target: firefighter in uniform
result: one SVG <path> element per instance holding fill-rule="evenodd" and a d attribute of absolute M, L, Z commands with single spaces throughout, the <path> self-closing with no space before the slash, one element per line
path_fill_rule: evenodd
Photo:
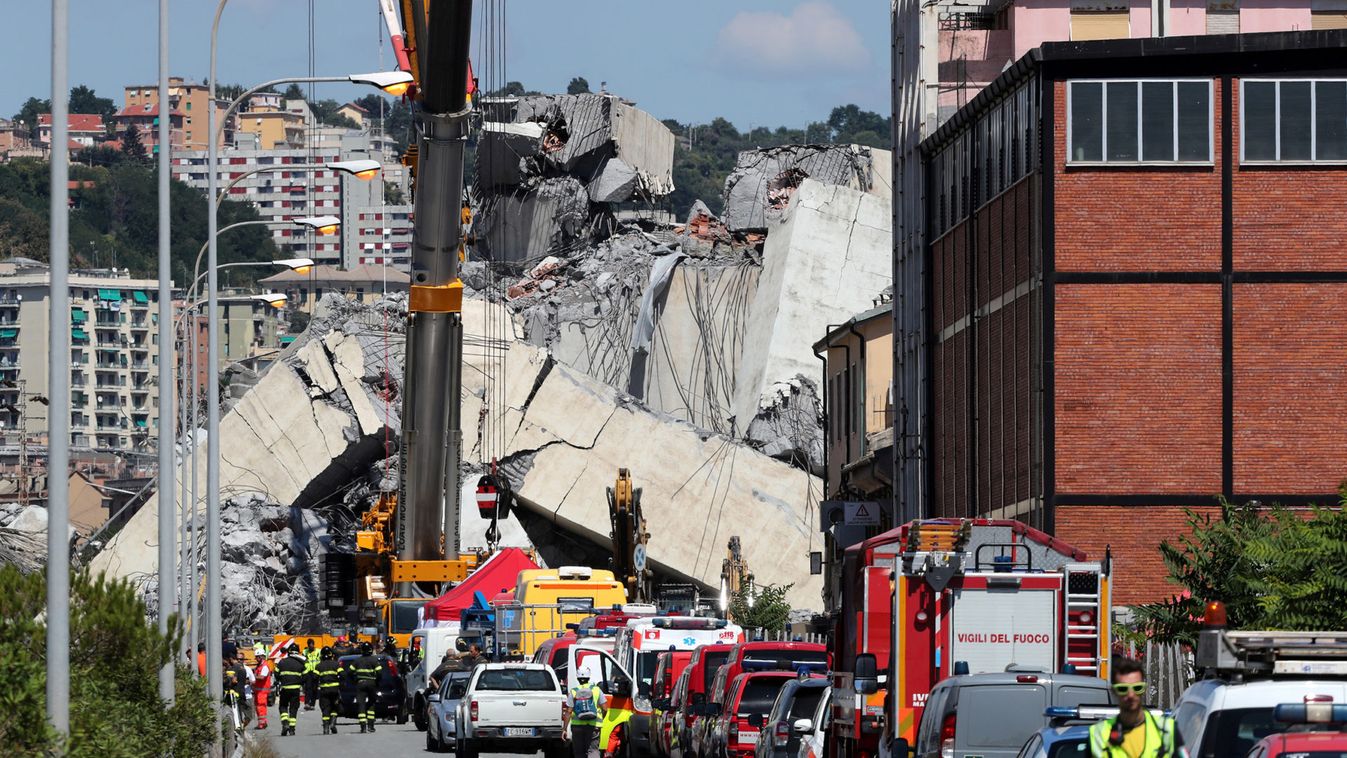
<path fill-rule="evenodd" d="M 321 707 L 324 734 L 336 734 L 336 719 L 339 708 L 339 680 L 341 671 L 340 666 L 330 647 L 323 647 L 320 654 L 320 661 L 316 667 L 315 672 L 318 682 L 319 700 Z"/>
<path fill-rule="evenodd" d="M 570 690 L 565 713 L 566 721 L 570 728 L 573 758 L 589 758 L 598 754 L 598 741 L 600 725 L 605 710 L 603 696 L 598 688 L 589 684 L 590 674 L 585 670 L 580 670 L 575 674 L 578 685 Z"/>
<path fill-rule="evenodd" d="M 380 674 L 381 662 L 373 653 L 373 646 L 366 641 L 360 645 L 361 656 L 352 662 L 352 668 L 357 682 L 356 703 L 356 712 L 361 725 L 361 733 L 375 731 L 375 718 L 377 702 L 377 684 Z"/>
<path fill-rule="evenodd" d="M 1168 716 L 1154 716 L 1142 705 L 1146 687 L 1142 665 L 1136 660 L 1123 658 L 1115 661 L 1111 674 L 1111 682 L 1119 704 L 1119 715 L 1097 722 L 1089 728 L 1089 745 L 1092 758 L 1181 758 L 1185 755 L 1176 731 L 1174 719 Z"/>
<path fill-rule="evenodd" d="M 287 655 L 276 664 L 276 677 L 280 686 L 279 716 L 282 722 L 282 737 L 296 734 L 296 716 L 306 668 L 306 662 L 297 645 L 292 643 L 288 648 Z"/>

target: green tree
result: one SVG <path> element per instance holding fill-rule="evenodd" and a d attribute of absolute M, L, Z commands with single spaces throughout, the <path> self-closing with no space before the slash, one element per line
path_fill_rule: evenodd
<path fill-rule="evenodd" d="M 283 98 L 287 100 L 305 100 L 305 95 L 303 89 L 296 83 L 292 83 L 283 91 Z"/>
<path fill-rule="evenodd" d="M 523 84 L 517 81 L 510 81 L 496 91 L 488 93 L 488 95 L 495 96 L 522 96 L 526 94 L 526 90 Z"/>
<path fill-rule="evenodd" d="M 584 77 L 574 77 L 569 83 L 567 87 L 567 94 L 571 95 L 586 94 L 591 93 L 590 85 Z"/>
<path fill-rule="evenodd" d="M 98 97 L 94 90 L 84 85 L 78 85 L 70 91 L 69 113 L 88 114 L 99 114 L 106 120 L 111 118 L 117 111 L 114 101 L 109 98 Z"/>
<path fill-rule="evenodd" d="M 181 640 L 181 626 L 173 619 L 170 634 L 161 636 L 132 584 L 123 580 L 113 581 L 79 572 L 72 576 L 70 629 L 71 735 L 64 747 L 45 720 L 45 577 L 39 573 L 25 575 L 13 566 L 0 566 L 0 657 L 6 664 L 0 667 L 0 742 L 7 756 L 30 758 L 58 753 L 74 758 L 128 758 L 150 755 L 200 755 L 206 751 L 212 736 L 214 719 L 203 680 L 191 675 L 186 665 L 176 665 L 176 700 L 171 708 L 158 698 L 156 671 L 175 660 Z"/>
<path fill-rule="evenodd" d="M 139 129 L 135 123 L 130 123 L 121 138 L 123 151 L 130 160 L 142 163 L 148 161 L 148 154 L 141 137 Z"/>
<path fill-rule="evenodd" d="M 1231 629 L 1326 630 L 1347 628 L 1347 512 L 1347 488 L 1342 489 L 1338 508 L 1312 508 L 1307 511 L 1222 502 L 1217 515 L 1187 511 L 1187 526 L 1192 532 L 1174 542 L 1165 541 L 1159 546 L 1171 581 L 1185 590 L 1167 600 L 1137 607 L 1138 627 L 1160 641 L 1194 644 L 1206 602 L 1223 601 Z"/>
<path fill-rule="evenodd" d="M 38 115 L 51 113 L 51 99 L 40 99 L 30 96 L 13 118 L 17 122 L 22 122 L 29 130 L 28 138 L 35 139 L 38 133 Z"/>
<path fill-rule="evenodd" d="M 319 123 L 331 126 L 352 129 L 356 129 L 360 126 L 345 115 L 338 112 L 342 105 L 332 98 L 310 103 L 310 107 L 314 114 L 315 118 Z"/>
<path fill-rule="evenodd" d="M 746 628 L 770 630 L 783 630 L 787 624 L 791 607 L 785 598 L 793 584 L 779 585 L 770 584 L 754 587 L 751 599 L 749 591 L 745 590 L 734 593 L 729 603 L 729 614 L 737 623 Z"/>

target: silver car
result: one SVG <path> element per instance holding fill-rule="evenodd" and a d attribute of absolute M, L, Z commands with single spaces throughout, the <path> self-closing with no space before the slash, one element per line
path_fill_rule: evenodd
<path fill-rule="evenodd" d="M 456 711 L 459 700 L 465 694 L 472 671 L 451 671 L 446 674 L 438 691 L 430 694 L 427 705 L 426 749 L 432 752 L 449 752 L 456 740 Z"/>

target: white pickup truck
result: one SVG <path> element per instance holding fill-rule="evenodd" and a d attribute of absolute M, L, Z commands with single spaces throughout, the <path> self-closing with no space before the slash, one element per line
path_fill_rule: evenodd
<path fill-rule="evenodd" d="M 457 710 L 456 758 L 477 758 L 482 753 L 532 753 L 542 750 L 547 758 L 562 758 L 569 753 L 563 739 L 563 708 L 566 698 L 552 668 L 540 663 L 492 663 L 476 666 Z"/>

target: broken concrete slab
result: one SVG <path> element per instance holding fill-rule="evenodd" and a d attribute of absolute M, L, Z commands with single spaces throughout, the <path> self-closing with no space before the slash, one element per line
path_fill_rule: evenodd
<path fill-rule="evenodd" d="M 764 231 L 781 215 L 800 183 L 807 178 L 825 184 L 842 186 L 892 199 L 888 151 L 855 145 L 789 145 L 741 152 L 734 168 L 724 183 L 722 220 L 732 232 Z"/>
<path fill-rule="evenodd" d="M 589 195 L 584 185 L 575 177 L 554 177 L 541 181 L 533 190 L 483 196 L 474 220 L 475 251 L 496 261 L 514 262 L 541 258 L 550 253 L 566 250 L 584 239 L 590 223 Z"/>
<path fill-rule="evenodd" d="M 762 410 L 770 410 L 781 395 L 779 383 L 818 375 L 819 363 L 812 351 L 812 342 L 828 323 L 839 323 L 873 306 L 875 297 L 891 283 L 891 219 L 889 202 L 870 193 L 805 179 L 794 193 L 780 220 L 769 229 L 763 256 L 763 268 L 748 316 L 740 375 L 734 391 L 733 414 L 738 428 L 747 430 Z M 776 438 L 757 442 L 794 447 L 794 443 Z"/>
<path fill-rule="evenodd" d="M 612 158 L 604 162 L 597 175 L 588 185 L 590 201 L 597 203 L 622 203 L 632 198 L 640 187 L 640 174 L 635 168 L 617 158 Z"/>

